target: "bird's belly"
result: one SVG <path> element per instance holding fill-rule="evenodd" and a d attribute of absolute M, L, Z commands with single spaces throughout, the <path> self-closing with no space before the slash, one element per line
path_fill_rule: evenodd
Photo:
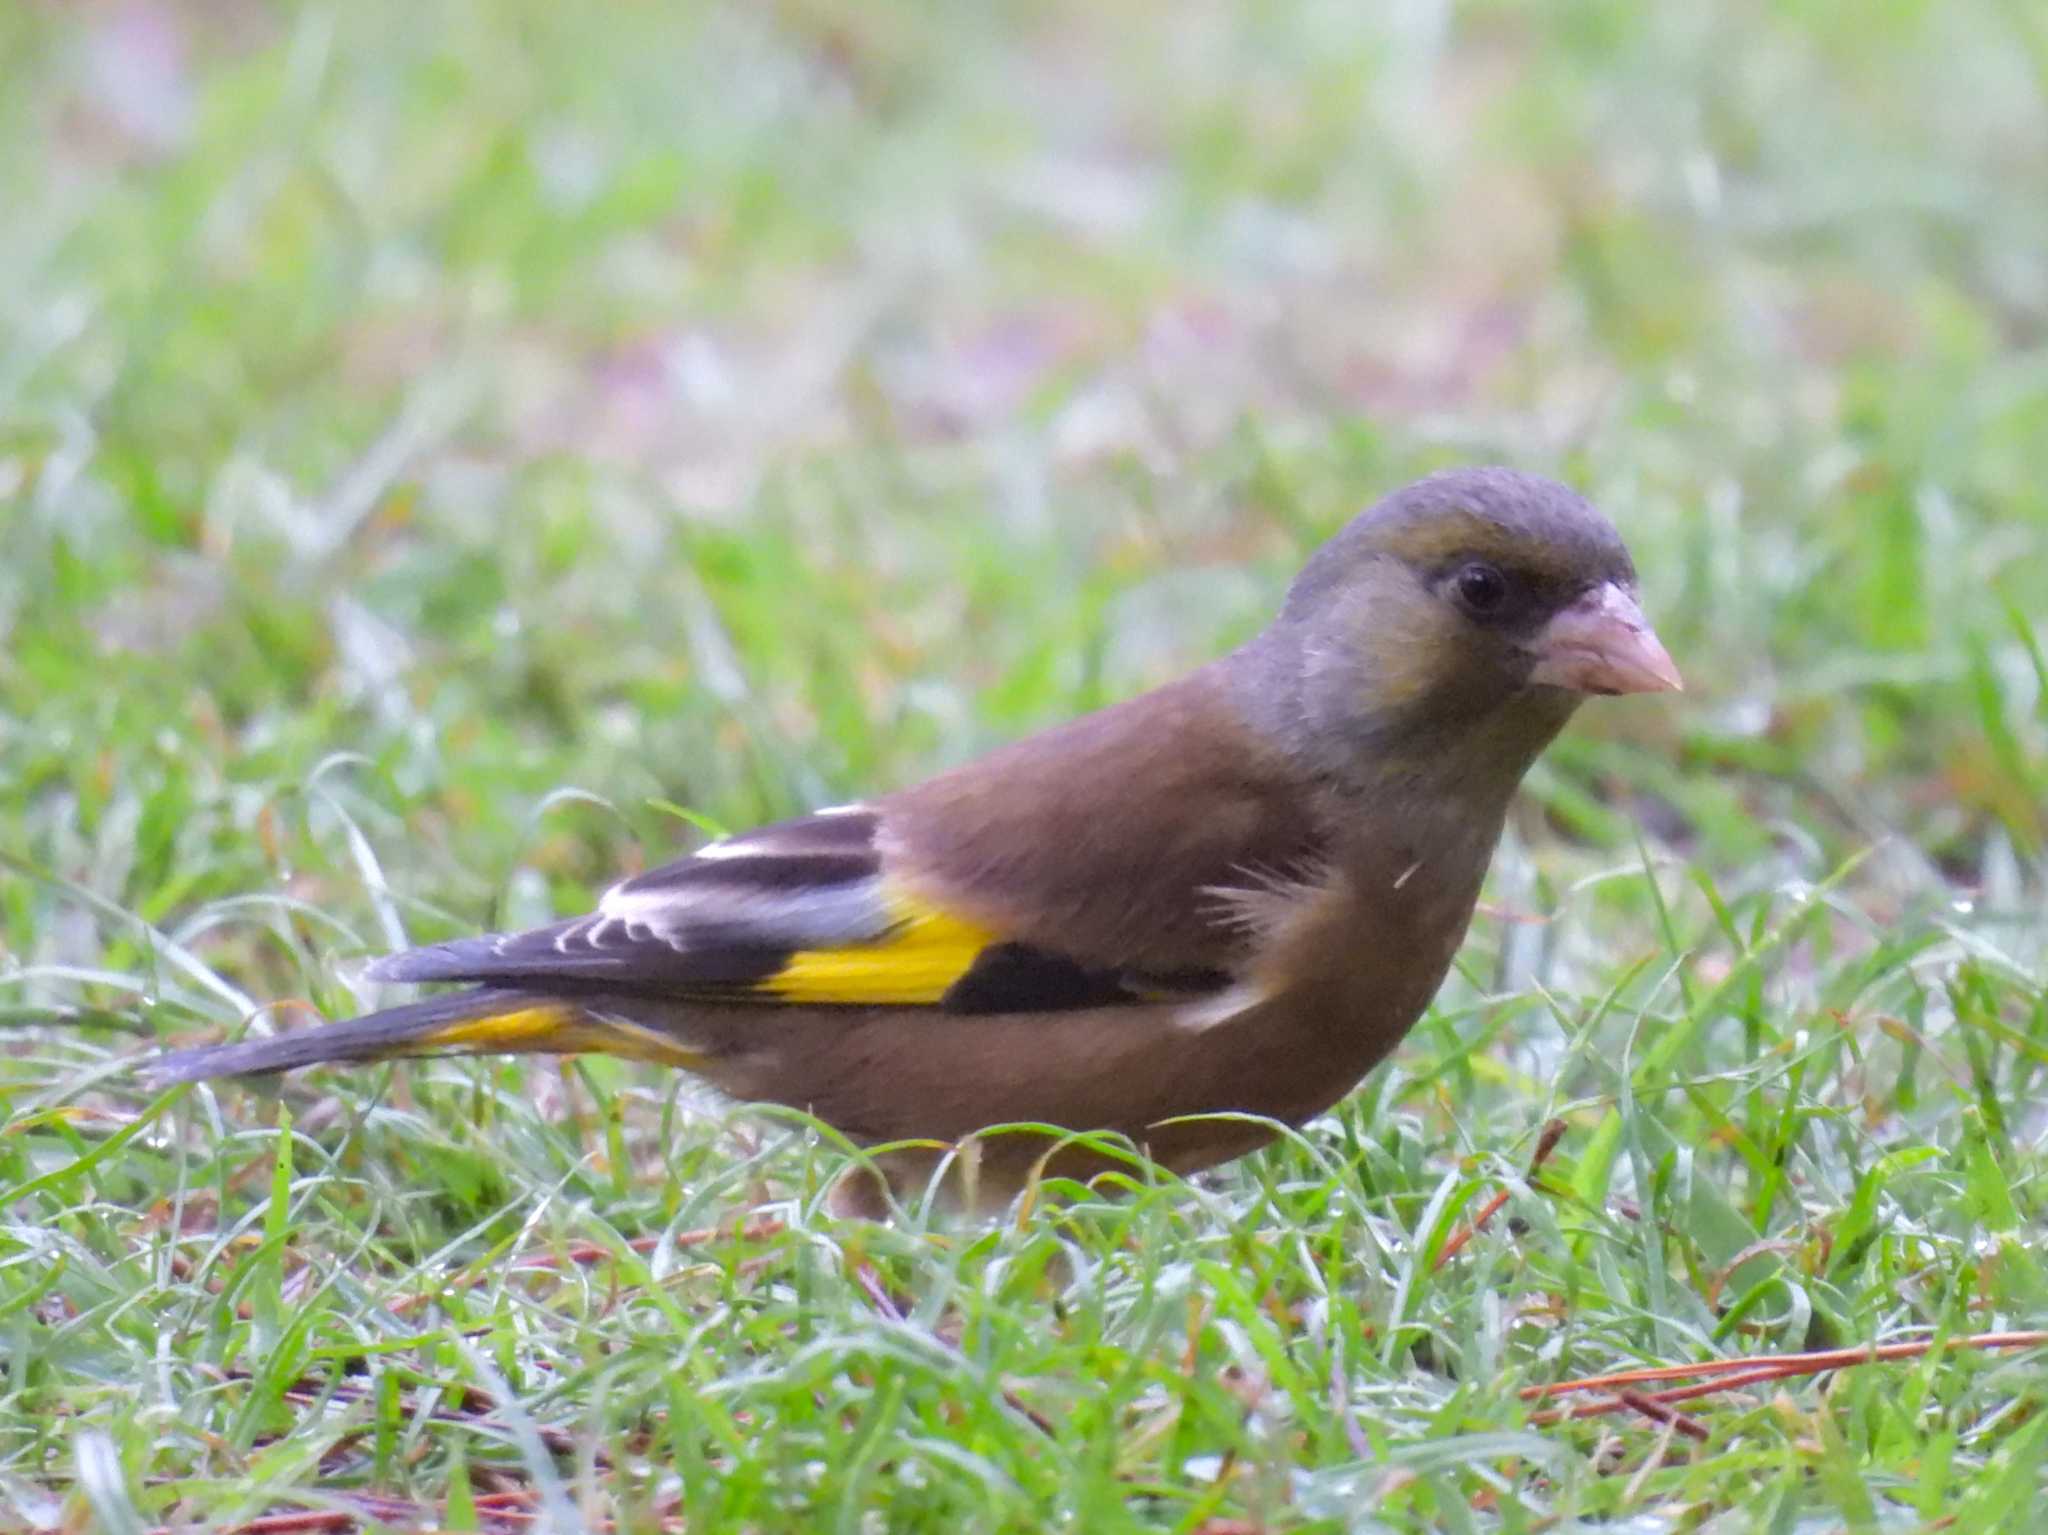
<path fill-rule="evenodd" d="M 1228 1018 L 1190 1017 L 1190 1004 L 1128 1006 L 1025 1016 L 948 1014 L 935 1009 L 891 1009 L 785 1018 L 746 1008 L 730 1023 L 753 1036 L 742 1043 L 729 1029 L 706 1069 L 716 1084 L 736 1096 L 800 1107 L 860 1141 L 957 1140 L 996 1125 L 1032 1124 L 1117 1132 L 1169 1167 L 1188 1172 L 1242 1155 L 1271 1139 L 1272 1129 L 1240 1119 L 1189 1119 L 1206 1115 L 1252 1116 L 1298 1125 L 1335 1104 L 1398 1042 L 1433 992 L 1440 970 L 1426 986 L 1327 988 L 1303 1007 L 1286 995 L 1256 1001 Z M 1047 1149 L 1042 1138 L 1013 1136 L 985 1141 L 984 1155 L 1005 1161 L 1004 1145 L 1033 1162 Z"/>
<path fill-rule="evenodd" d="M 1464 933 L 1477 877 L 1459 887 L 1405 890 L 1397 911 L 1373 911 L 1340 883 L 1302 906 L 1249 968 L 1241 988 L 1213 999 L 1022 1014 L 959 1014 L 932 1007 L 785 1010 L 744 1005 L 693 1010 L 680 1031 L 706 1052 L 705 1074 L 731 1095 L 803 1108 L 861 1142 L 958 1141 L 992 1126 L 1030 1124 L 1120 1133 L 1167 1165 L 1187 1172 L 1241 1155 L 1272 1138 L 1272 1129 L 1244 1119 L 1197 1119 L 1192 1116 L 1249 1116 L 1295 1126 L 1329 1109 L 1398 1043 L 1433 997 Z M 985 1140 L 983 1156 L 1033 1163 L 1047 1150 L 1042 1136 Z"/>

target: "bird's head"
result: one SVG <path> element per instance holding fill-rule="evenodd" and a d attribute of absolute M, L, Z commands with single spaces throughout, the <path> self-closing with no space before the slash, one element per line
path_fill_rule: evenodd
<path fill-rule="evenodd" d="M 1678 690 L 1680 675 L 1641 611 L 1633 562 L 1613 526 L 1583 498 L 1553 480 L 1505 469 L 1486 468 L 1439 473 L 1394 492 L 1352 521 L 1317 552 L 1294 581 L 1279 619 L 1251 650 L 1285 728 L 1335 775 L 1361 782 L 1390 773 L 1513 784 L 1586 695 Z"/>

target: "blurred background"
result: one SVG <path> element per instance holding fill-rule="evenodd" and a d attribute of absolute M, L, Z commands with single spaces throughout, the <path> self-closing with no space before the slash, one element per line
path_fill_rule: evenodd
<path fill-rule="evenodd" d="M 115 784 L 163 838 L 242 840 L 248 802 L 221 790 L 303 774 L 342 746 L 370 758 L 390 795 L 433 806 L 458 867 L 502 879 L 531 801 L 461 794 L 471 776 L 535 794 L 568 780 L 629 808 L 652 795 L 730 821 L 894 782 L 1001 736 L 1159 680 L 1257 626 L 1303 549 L 1384 488 L 1434 465 L 1497 459 L 1570 477 L 1622 524 L 1694 694 L 1682 709 L 1593 711 L 1592 732 L 1654 734 L 1644 755 L 1576 741 L 1538 794 L 1596 829 L 1618 788 L 1653 796 L 1672 839 L 1708 820 L 1734 851 L 1781 815 L 1840 851 L 1898 829 L 1959 878 L 2042 831 L 2040 669 L 2015 624 L 2048 601 L 2048 18 L 2022 3 L 1667 7 L 1501 4 L 1044 6 L 15 4 L 0 27 L 0 703 L 0 775 L 80 801 L 64 827 L 0 806 L 7 841 L 78 873 Z M 543 870 L 580 884 L 603 871 L 569 847 L 540 850 Z"/>
<path fill-rule="evenodd" d="M 1531 778 L 1460 980 L 1340 1129 L 1395 1216 L 1417 1218 L 1443 1168 L 1524 1154 L 1545 1116 L 1569 1112 L 1579 1194 L 1673 1200 L 1695 1272 L 1797 1248 L 1743 1300 L 1792 1346 L 1994 1294 L 1978 1238 L 2035 1208 L 2048 931 L 2040 857 L 2048 810 L 2048 9 L 2024 0 L 1475 3 L 617 4 L 14 0 L 0 18 L 0 1020 L 16 1026 L 0 1056 L 0 1192 L 68 1242 L 68 1316 L 47 1313 L 44 1260 L 0 1261 L 0 1307 L 68 1366 L 0 1427 L 0 1461 L 68 1465 L 56 1421 L 155 1356 L 125 1223 L 199 1148 L 229 1210 L 267 1188 L 273 1148 L 201 1127 L 169 1151 L 91 1152 L 56 1111 L 154 1036 L 216 1037 L 258 1008 L 350 1010 L 363 953 L 577 908 L 619 873 L 729 826 L 875 790 L 1180 672 L 1257 628 L 1308 548 L 1383 490 L 1432 467 L 1498 460 L 1570 479 L 1622 526 L 1687 695 L 1589 710 Z M 676 1140 L 658 1090 L 641 1083 L 605 1153 L 654 1170 L 630 1186 L 555 1121 L 563 1080 L 472 1131 L 465 1094 L 494 1067 L 417 1069 L 425 1123 L 348 1108 L 355 1182 L 296 1208 L 336 1273 L 369 1263 L 351 1231 L 408 1229 L 394 1273 L 580 1183 L 624 1230 L 729 1214 L 731 1142 Z M 1613 1336 L 1677 1351 L 1661 1250 L 1609 1273 Z M 1886 1230 L 1921 1232 L 1941 1278 L 1798 1247 L 1837 1216 L 1867 1238 L 1883 1188 Z M 2004 1314 L 2040 1314 L 2048 1280 L 2012 1258 Z M 1442 1345 L 1480 1303 L 1446 1293 Z M 1996 1386 L 1953 1421 L 2012 1406 Z M 212 1304 L 172 1285 L 153 1307 Z M 1351 1454 L 1336 1430 L 1305 1461 Z"/>

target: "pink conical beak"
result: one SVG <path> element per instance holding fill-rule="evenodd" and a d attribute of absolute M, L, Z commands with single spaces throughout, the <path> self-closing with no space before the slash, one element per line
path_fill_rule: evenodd
<path fill-rule="evenodd" d="M 1555 616 L 1538 635 L 1531 649 L 1537 660 L 1529 680 L 1578 692 L 1604 695 L 1683 690 L 1680 674 L 1631 593 L 1612 582 L 1603 584 Z"/>

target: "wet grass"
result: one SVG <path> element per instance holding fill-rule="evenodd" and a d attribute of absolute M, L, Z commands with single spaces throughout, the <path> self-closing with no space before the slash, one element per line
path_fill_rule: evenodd
<path fill-rule="evenodd" d="M 2027 1529 L 2048 1449 L 2041 1354 L 1940 1352 L 1587 1421 L 1543 1422 L 1527 1388 L 1604 1370 L 2048 1325 L 2041 1255 L 2048 815 L 2048 287 L 2048 34 L 2027 6 L 1987 4 L 1675 8 L 1084 7 L 19 6 L 0 16 L 0 1207 L 0 1525 L 137 1530 L 326 1511 L 463 1528 L 1104 1530 Z M 1374 493 L 1430 466 L 1497 458 L 1566 475 L 1623 525 L 1689 694 L 1589 710 L 1531 780 L 1457 976 L 1393 1062 L 1298 1140 L 1190 1186 L 1135 1163 L 1125 1189 L 1056 1187 L 994 1228 L 834 1224 L 817 1205 L 842 1156 L 814 1125 L 710 1104 L 674 1078 L 604 1062 L 425 1064 L 147 1097 L 125 1068 L 157 1043 L 373 1002 L 358 962 L 394 943 L 543 918 L 700 834 L 887 785 L 1171 675 L 1253 629 L 1306 549 Z M 1509 1204 L 1445 1262 L 1455 1232 L 1500 1188 Z"/>

